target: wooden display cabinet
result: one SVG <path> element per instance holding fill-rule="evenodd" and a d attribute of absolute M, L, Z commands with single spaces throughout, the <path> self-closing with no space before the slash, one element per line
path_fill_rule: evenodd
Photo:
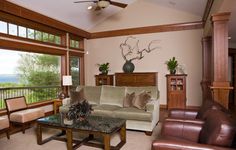
<path fill-rule="evenodd" d="M 95 78 L 96 86 L 105 85 L 113 85 L 113 76 L 115 75 L 95 75 Z"/>
<path fill-rule="evenodd" d="M 167 80 L 167 107 L 168 109 L 175 108 L 185 108 L 186 106 L 186 76 L 188 75 L 184 74 L 178 74 L 172 75 L 168 74 L 167 76 L 166 74 Z"/>

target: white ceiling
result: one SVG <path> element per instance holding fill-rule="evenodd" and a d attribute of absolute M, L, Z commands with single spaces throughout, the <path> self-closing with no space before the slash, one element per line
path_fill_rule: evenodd
<path fill-rule="evenodd" d="M 16 4 L 29 9 L 45 15 L 55 19 L 71 25 L 84 30 L 88 30 L 94 26 L 108 17 L 118 12 L 124 8 L 122 8 L 111 5 L 105 9 L 101 10 L 103 11 L 98 11 L 88 10 L 87 7 L 94 4 L 93 2 L 79 3 L 73 3 L 76 1 L 81 1 L 79 0 L 7 0 L 9 1 Z M 117 2 L 121 2 L 123 3 L 130 4 L 136 0 L 117 0 Z"/>
<path fill-rule="evenodd" d="M 94 2 L 88 3 L 72 3 L 75 1 L 81 1 L 79 0 L 7 0 L 16 4 L 45 15 L 55 19 L 87 31 L 103 21 L 107 18 L 124 9 L 122 8 L 111 5 L 105 9 L 101 11 L 95 11 L 89 10 L 86 8 Z M 161 5 L 175 9 L 177 9 L 201 16 L 203 15 L 207 0 L 144 0 L 154 4 L 155 5 Z M 130 5 L 137 0 L 113 0 L 115 1 L 125 3 Z"/>
<path fill-rule="evenodd" d="M 173 9 L 177 9 L 191 13 L 199 16 L 203 16 L 207 1 L 208 0 L 147 0 L 151 2 L 152 2 L 152 3 L 157 5 L 161 5 L 173 8 Z"/>

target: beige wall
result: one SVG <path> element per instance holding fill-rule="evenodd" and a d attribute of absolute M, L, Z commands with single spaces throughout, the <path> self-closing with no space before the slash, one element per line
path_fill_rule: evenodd
<path fill-rule="evenodd" d="M 168 73 L 165 61 L 174 56 L 176 57 L 180 64 L 185 64 L 187 73 L 187 104 L 189 105 L 196 106 L 201 104 L 201 91 L 200 84 L 202 73 L 202 56 L 201 39 L 203 34 L 203 30 L 199 29 L 197 30 L 179 31 L 148 34 L 133 35 L 140 40 L 140 49 L 147 48 L 148 43 L 153 40 L 161 40 L 161 49 L 157 50 L 145 55 L 143 59 L 139 61 L 134 61 L 135 67 L 135 72 L 158 72 L 159 74 L 160 103 L 162 104 L 166 104 L 166 79 L 165 75 Z M 106 31 L 108 30 L 123 29 L 138 27 L 178 23 L 187 22 L 200 21 L 202 17 L 180 10 L 178 10 L 173 7 L 167 7 L 160 5 L 153 5 L 154 1 L 138 0 L 127 7 L 117 14 L 107 19 L 90 30 L 91 32 Z M 85 43 L 85 50 L 89 53 L 85 55 L 85 69 L 86 85 L 95 85 L 94 75 L 99 73 L 96 64 L 108 62 L 110 63 L 110 74 L 117 72 L 122 72 L 122 67 L 125 61 L 123 60 L 119 46 L 128 36 L 121 36 L 117 37 L 106 38 L 87 40 Z"/>
<path fill-rule="evenodd" d="M 153 40 L 160 40 L 160 44 L 161 48 L 150 53 L 146 54 L 144 58 L 138 61 L 134 61 L 135 67 L 135 72 L 159 72 L 159 82 L 158 86 L 160 90 L 160 104 L 166 104 L 166 80 L 165 76 L 168 72 L 165 64 L 165 61 L 174 56 L 176 57 L 180 64 L 185 64 L 186 68 L 187 75 L 187 104 L 192 106 L 196 106 L 201 104 L 201 91 L 200 84 L 202 72 L 202 59 L 201 40 L 203 32 L 201 29 L 196 30 L 178 31 L 173 32 L 155 33 L 151 34 L 133 35 L 140 40 L 140 49 L 146 48 L 149 42 Z M 117 72 L 122 72 L 122 67 L 125 61 L 122 57 L 121 52 L 119 46 L 128 36 L 122 36 L 120 37 L 104 38 L 98 39 L 94 39 L 86 41 L 85 48 L 88 54 L 85 55 L 85 69 L 86 85 L 94 85 L 95 83 L 94 75 L 99 73 L 98 68 L 95 64 L 100 63 L 110 62 L 110 74 Z"/>

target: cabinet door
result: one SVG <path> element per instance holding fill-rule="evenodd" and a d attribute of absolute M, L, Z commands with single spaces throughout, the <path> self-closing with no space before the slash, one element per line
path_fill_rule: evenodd
<path fill-rule="evenodd" d="M 185 95 L 178 92 L 173 92 L 169 95 L 168 104 L 168 109 L 173 108 L 185 108 Z"/>
<path fill-rule="evenodd" d="M 113 75 L 97 75 L 95 76 L 96 82 L 96 86 L 105 85 L 113 85 Z"/>

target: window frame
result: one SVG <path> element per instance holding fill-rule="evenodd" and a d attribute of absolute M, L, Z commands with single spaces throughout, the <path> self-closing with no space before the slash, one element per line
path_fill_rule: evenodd
<path fill-rule="evenodd" d="M 69 54 L 69 73 L 71 76 L 71 71 L 70 67 L 71 69 L 70 62 L 70 57 L 79 57 L 79 63 L 80 73 L 79 71 L 80 75 L 80 80 L 79 78 L 80 82 L 80 85 L 85 85 L 85 73 L 84 66 L 85 68 L 84 63 L 84 54 L 73 51 L 70 51 Z"/>
<path fill-rule="evenodd" d="M 42 29 L 33 28 L 19 24 L 14 23 L 6 21 L 5 20 L 0 18 L 0 21 L 7 23 L 7 33 L 2 33 L 1 31 L 0 35 L 4 37 L 9 37 L 13 39 L 18 39 L 26 41 L 34 42 L 42 44 L 58 46 L 62 47 L 66 47 L 66 42 L 62 40 L 65 40 L 65 33 L 63 34 L 56 34 L 52 32 L 46 32 Z M 11 35 L 9 31 L 10 29 L 9 25 L 12 25 L 16 25 L 17 32 L 16 35 Z M 26 29 L 26 37 L 20 36 L 20 32 L 19 28 L 22 27 Z M 37 34 L 36 32 L 41 32 L 41 36 L 42 38 L 43 39 L 39 40 L 36 38 Z M 54 42 L 52 42 L 49 40 L 49 36 L 52 35 L 54 36 Z M 29 31 L 33 30 L 33 36 L 31 37 L 29 37 Z M 45 34 L 47 34 L 48 39 L 46 40 L 42 40 L 44 39 L 43 36 Z M 57 42 L 55 37 L 59 38 L 60 43 Z"/>
<path fill-rule="evenodd" d="M 80 50 L 84 51 L 83 42 L 84 42 L 83 38 L 72 34 L 69 34 L 69 48 L 72 49 L 76 50 Z M 74 44 L 75 46 L 77 41 L 78 43 L 78 47 L 73 46 L 71 45 L 72 41 L 74 41 Z"/>

